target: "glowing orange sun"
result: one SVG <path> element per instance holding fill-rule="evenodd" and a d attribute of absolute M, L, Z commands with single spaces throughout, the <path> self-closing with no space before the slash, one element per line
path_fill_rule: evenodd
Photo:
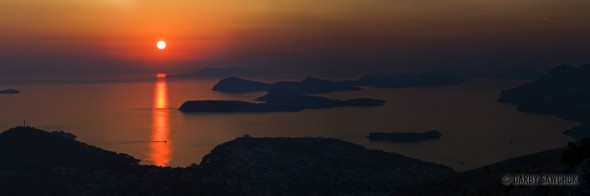
<path fill-rule="evenodd" d="M 158 41 L 156 45 L 158 49 L 162 50 L 166 48 L 167 45 L 165 41 L 161 40 L 159 41 Z"/>

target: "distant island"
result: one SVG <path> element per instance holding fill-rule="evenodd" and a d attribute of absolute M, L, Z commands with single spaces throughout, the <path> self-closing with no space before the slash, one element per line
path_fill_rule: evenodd
<path fill-rule="evenodd" d="M 248 113 L 271 112 L 292 112 L 301 111 L 307 109 L 329 108 L 338 107 L 366 107 L 381 106 L 386 102 L 382 100 L 363 98 L 357 99 L 345 100 L 343 101 L 316 96 L 306 95 L 295 93 L 288 90 L 280 89 L 269 91 L 266 95 L 265 95 L 256 99 L 256 101 L 260 101 L 264 103 L 256 103 L 240 101 L 212 100 L 208 100 L 188 101 L 182 104 L 178 111 L 190 113 L 222 113 L 241 112 Z"/>
<path fill-rule="evenodd" d="M 239 93 L 261 91 L 271 91 L 277 89 L 282 89 L 297 93 L 308 94 L 324 93 L 342 91 L 349 91 L 362 90 L 361 88 L 355 87 L 344 83 L 310 77 L 298 82 L 290 81 L 280 81 L 272 84 L 248 80 L 236 77 L 230 77 L 221 80 L 216 84 L 214 86 L 212 90 L 214 91 L 232 93 Z"/>
<path fill-rule="evenodd" d="M 5 90 L 0 90 L 0 94 L 17 94 L 21 92 L 15 89 L 7 89 Z"/>
<path fill-rule="evenodd" d="M 423 86 L 439 86 L 456 84 L 470 82 L 470 79 L 437 74 L 423 73 L 421 74 L 376 74 L 364 76 L 355 81 L 334 81 L 321 79 L 310 77 L 298 82 L 292 81 L 279 81 L 275 83 L 266 83 L 234 77 L 229 77 L 221 80 L 213 86 L 213 91 L 232 93 L 240 93 L 262 91 L 268 91 L 276 89 L 287 89 L 294 92 L 306 94 L 326 93 L 333 92 L 362 90 L 361 86 L 371 86 L 381 88 L 397 88 Z"/>
<path fill-rule="evenodd" d="M 270 90 L 273 86 L 272 84 L 265 83 L 256 81 L 248 80 L 236 77 L 231 77 L 220 80 L 217 84 L 216 83 L 212 89 L 213 91 L 233 93 L 255 92 L 258 91 L 266 91 Z"/>
<path fill-rule="evenodd" d="M 567 119 L 586 123 L 590 122 L 590 64 L 578 67 L 570 65 L 560 65 L 550 71 L 538 79 L 516 88 L 506 90 L 502 92 L 498 100 L 499 102 L 519 104 L 518 110 L 535 113 L 552 115 Z M 584 125 L 568 131 L 565 133 L 579 140 L 584 137 L 590 137 L 590 125 Z"/>
<path fill-rule="evenodd" d="M 429 140 L 438 139 L 442 136 L 440 132 L 436 130 L 433 130 L 421 133 L 403 132 L 371 132 L 367 138 L 373 141 L 385 141 L 390 142 L 411 143 L 415 143 L 424 141 Z"/>
<path fill-rule="evenodd" d="M 225 67 L 219 68 L 215 67 L 211 67 L 209 68 L 204 68 L 194 72 L 188 73 L 178 74 L 169 76 L 167 77 L 178 78 L 215 78 L 228 77 L 238 75 L 246 76 L 257 75 L 256 71 L 244 68 L 236 67 Z"/>

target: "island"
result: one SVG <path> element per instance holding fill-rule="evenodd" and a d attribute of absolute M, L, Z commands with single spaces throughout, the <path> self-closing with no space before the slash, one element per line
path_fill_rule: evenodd
<path fill-rule="evenodd" d="M 365 98 L 345 100 L 328 99 L 323 97 L 299 94 L 283 89 L 277 89 L 269 92 L 263 96 L 255 100 L 263 103 L 257 103 L 241 101 L 227 100 L 205 100 L 187 101 L 180 106 L 179 111 L 189 113 L 231 113 L 235 112 L 248 113 L 273 112 L 295 112 L 307 109 L 332 108 L 337 107 L 368 107 L 381 106 L 386 102 L 382 100 Z"/>
<path fill-rule="evenodd" d="M 277 89 L 287 89 L 293 92 L 305 94 L 313 94 L 346 91 L 353 91 L 362 90 L 361 86 L 369 86 L 381 88 L 397 88 L 423 86 L 439 86 L 457 84 L 469 82 L 472 80 L 465 78 L 438 74 L 428 73 L 422 73 L 418 74 L 375 74 L 363 76 L 357 80 L 335 81 L 309 77 L 301 81 L 279 81 L 275 83 L 267 83 L 244 79 L 236 77 L 229 77 L 221 80 L 213 86 L 213 91 L 229 93 L 240 93 L 262 91 L 269 91 Z"/>
<path fill-rule="evenodd" d="M 433 130 L 429 131 L 420 133 L 406 132 L 371 132 L 367 138 L 373 141 L 385 141 L 390 142 L 411 143 L 415 143 L 424 141 L 429 140 L 438 139 L 442 136 L 440 132 L 436 130 Z"/>
<path fill-rule="evenodd" d="M 304 94 L 313 94 L 334 92 L 343 91 L 351 91 L 362 90 L 361 88 L 352 86 L 344 83 L 310 77 L 298 82 L 292 81 L 279 81 L 272 84 L 248 80 L 236 77 L 231 77 L 220 80 L 217 84 L 215 84 L 212 90 L 217 92 L 238 93 L 262 91 L 270 91 L 278 89 L 282 89 Z"/>
<path fill-rule="evenodd" d="M 271 84 L 243 79 L 242 78 L 234 77 L 229 77 L 219 81 L 217 84 L 215 84 L 212 90 L 217 92 L 236 93 L 254 92 L 259 91 L 267 91 L 269 90 L 274 86 Z"/>
<path fill-rule="evenodd" d="M 498 101 L 505 103 L 519 104 L 518 110 L 528 112 L 551 115 L 570 120 L 586 123 L 590 123 L 590 64 L 582 65 L 578 67 L 564 64 L 558 66 L 536 80 L 515 88 L 506 90 L 502 92 Z M 585 125 L 566 131 L 566 134 L 573 137 L 578 140 L 590 135 L 590 125 Z"/>
<path fill-rule="evenodd" d="M 7 89 L 5 90 L 0 90 L 0 94 L 17 94 L 21 92 L 15 89 Z"/>

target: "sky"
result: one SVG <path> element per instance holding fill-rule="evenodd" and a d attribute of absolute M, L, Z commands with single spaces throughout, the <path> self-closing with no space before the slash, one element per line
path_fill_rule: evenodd
<path fill-rule="evenodd" d="M 154 0 L 1 0 L 0 5 L 0 76 L 53 75 L 63 76 L 100 74 L 105 75 L 148 74 L 159 72 L 176 73 L 189 72 L 208 67 L 238 67 L 273 70 L 298 74 L 321 73 L 399 72 L 439 70 L 463 70 L 476 71 L 502 69 L 548 69 L 561 63 L 576 64 L 590 63 L 590 1 L 584 0 L 168 0 L 164 1 Z M 169 47 L 162 51 L 157 50 L 155 45 L 158 40 L 165 40 Z"/>

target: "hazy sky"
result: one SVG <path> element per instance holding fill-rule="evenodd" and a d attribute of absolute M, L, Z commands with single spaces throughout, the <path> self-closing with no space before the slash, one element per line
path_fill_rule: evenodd
<path fill-rule="evenodd" d="M 561 63 L 590 63 L 590 1 L 584 0 L 200 0 L 1 0 L 0 5 L 0 75 L 47 74 L 137 74 L 163 71 L 171 73 L 191 71 L 206 67 L 264 67 L 275 70 L 299 72 L 358 72 L 446 69 L 532 68 L 545 69 Z M 167 40 L 169 48 L 159 52 L 154 45 L 160 39 Z"/>

